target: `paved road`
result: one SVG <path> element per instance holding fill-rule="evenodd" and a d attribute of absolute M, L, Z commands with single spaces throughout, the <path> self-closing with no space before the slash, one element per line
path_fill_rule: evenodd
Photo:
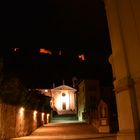
<path fill-rule="evenodd" d="M 88 140 L 96 139 L 99 140 L 115 140 L 115 135 L 111 134 L 99 134 L 96 129 L 92 126 L 85 123 L 51 123 L 53 124 L 49 124 L 46 126 L 41 127 L 33 132 L 30 136 L 18 138 L 14 138 L 11 140 L 64 140 L 62 139 L 69 140 L 81 140 L 79 139 Z"/>

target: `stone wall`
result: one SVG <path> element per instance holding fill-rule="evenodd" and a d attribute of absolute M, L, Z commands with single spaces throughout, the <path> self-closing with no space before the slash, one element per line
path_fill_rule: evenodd
<path fill-rule="evenodd" d="M 16 106 L 8 105 L 1 103 L 0 106 L 0 140 L 10 140 L 10 138 L 23 136 L 31 134 L 35 129 L 42 125 L 42 113 L 40 112 L 29 110 L 27 110 L 21 107 Z"/>

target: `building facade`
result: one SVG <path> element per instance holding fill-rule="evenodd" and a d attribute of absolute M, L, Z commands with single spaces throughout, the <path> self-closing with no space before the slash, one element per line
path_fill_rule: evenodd
<path fill-rule="evenodd" d="M 51 98 L 51 103 L 50 101 L 51 107 L 53 112 L 55 112 L 59 115 L 72 114 L 76 114 L 77 112 L 76 97 L 76 93 L 75 95 L 76 89 L 73 88 L 69 86 L 65 85 L 62 85 L 51 89 L 38 89 L 41 93 L 47 96 L 50 96 Z"/>
<path fill-rule="evenodd" d="M 73 88 L 69 86 L 65 85 L 61 85 L 61 86 L 56 87 L 52 89 L 51 90 L 52 96 L 51 105 L 54 111 L 58 112 L 57 113 L 62 115 L 63 114 L 75 114 L 77 113 L 76 100 L 76 93 L 75 95 L 76 89 Z"/>
<path fill-rule="evenodd" d="M 89 121 L 90 118 L 89 118 L 91 110 L 93 110 L 93 108 L 95 108 L 97 104 L 98 101 L 99 103 L 100 95 L 99 81 L 97 80 L 85 80 L 81 81 L 78 85 L 78 117 L 79 121 L 84 121 L 82 120 Z"/>

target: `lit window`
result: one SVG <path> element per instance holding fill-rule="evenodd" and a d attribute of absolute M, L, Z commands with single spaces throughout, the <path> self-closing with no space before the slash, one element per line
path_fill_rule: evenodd
<path fill-rule="evenodd" d="M 62 93 L 63 98 L 65 96 L 67 95 L 64 93 Z"/>

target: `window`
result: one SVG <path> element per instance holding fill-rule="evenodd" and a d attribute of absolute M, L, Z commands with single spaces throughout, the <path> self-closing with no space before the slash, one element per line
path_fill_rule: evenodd
<path fill-rule="evenodd" d="M 67 95 L 64 93 L 62 93 L 62 96 L 65 97 Z"/>

